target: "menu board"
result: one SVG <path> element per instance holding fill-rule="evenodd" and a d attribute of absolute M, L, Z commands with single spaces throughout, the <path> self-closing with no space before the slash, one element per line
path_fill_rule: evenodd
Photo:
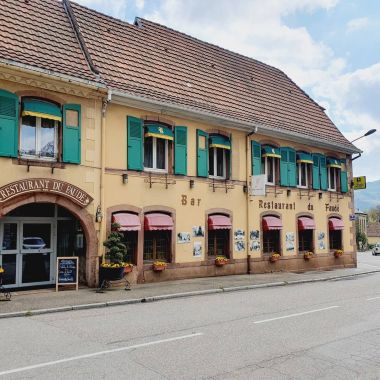
<path fill-rule="evenodd" d="M 71 285 L 75 285 L 78 291 L 78 273 L 79 267 L 78 269 L 79 258 L 76 256 L 72 256 L 70 257 L 57 257 L 56 285 L 56 290 L 57 292 L 60 286 Z"/>

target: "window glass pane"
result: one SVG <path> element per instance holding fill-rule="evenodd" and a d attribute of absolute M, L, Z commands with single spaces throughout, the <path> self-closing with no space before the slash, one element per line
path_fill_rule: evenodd
<path fill-rule="evenodd" d="M 156 162 L 157 160 L 157 169 L 166 169 L 165 160 L 166 162 L 166 140 L 159 138 L 157 138 L 156 141 L 157 157 Z"/>
<path fill-rule="evenodd" d="M 51 158 L 55 157 L 55 122 L 54 120 L 46 119 L 41 119 L 41 144 L 40 142 L 41 150 L 40 155 L 43 157 L 51 157 Z"/>
<path fill-rule="evenodd" d="M 79 122 L 78 111 L 72 110 L 66 110 L 66 117 L 65 122 L 66 120 L 66 126 L 73 127 L 77 127 L 79 126 Z"/>
<path fill-rule="evenodd" d="M 17 248 L 17 224 L 15 223 L 4 223 L 3 228 L 3 239 L 1 249 L 4 250 L 16 250 Z"/>
<path fill-rule="evenodd" d="M 270 183 L 274 183 L 274 158 L 272 157 L 267 157 L 267 166 L 268 172 L 267 181 Z"/>
<path fill-rule="evenodd" d="M 224 150 L 221 148 L 216 148 L 217 160 L 217 176 L 222 177 L 224 177 Z"/>
<path fill-rule="evenodd" d="M 16 283 L 16 254 L 4 254 L 6 255 L 2 255 L 2 266 L 5 271 L 3 275 L 3 285 L 14 284 Z"/>
<path fill-rule="evenodd" d="M 51 224 L 39 223 L 25 223 L 23 226 L 23 240 L 22 245 L 23 243 L 22 249 L 27 250 L 42 249 L 46 249 L 51 247 Z"/>
<path fill-rule="evenodd" d="M 305 163 L 301 163 L 301 186 L 306 186 L 307 184 L 307 164 Z"/>
<path fill-rule="evenodd" d="M 21 131 L 20 150 L 20 154 L 32 155 L 36 155 L 36 117 L 32 116 L 24 116 L 22 119 Z"/>
<path fill-rule="evenodd" d="M 50 253 L 29 253 L 27 254 L 23 254 L 22 261 L 22 282 L 25 283 L 40 282 L 49 281 L 50 277 Z"/>
<path fill-rule="evenodd" d="M 215 175 L 214 170 L 214 160 L 215 148 L 210 148 L 209 153 L 209 175 L 213 176 Z"/>
<path fill-rule="evenodd" d="M 329 168 L 329 188 L 331 189 L 335 189 L 335 172 L 334 168 Z"/>
<path fill-rule="evenodd" d="M 149 137 L 144 139 L 144 167 L 149 168 L 153 168 L 153 138 L 151 137 Z"/>

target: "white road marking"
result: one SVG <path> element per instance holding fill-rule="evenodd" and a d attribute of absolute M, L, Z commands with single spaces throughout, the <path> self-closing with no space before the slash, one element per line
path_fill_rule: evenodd
<path fill-rule="evenodd" d="M 373 300 L 380 299 L 380 296 L 377 297 L 369 298 L 366 300 L 369 301 Z"/>
<path fill-rule="evenodd" d="M 257 321 L 253 322 L 256 324 L 264 323 L 276 320 L 294 317 L 300 316 L 302 315 L 314 313 L 328 310 L 336 308 L 338 308 L 341 306 L 333 306 L 325 308 L 312 310 L 304 312 L 292 314 L 284 316 Z"/>
<path fill-rule="evenodd" d="M 78 360 L 90 358 L 102 355 L 134 349 L 139 348 L 170 342 L 191 338 L 203 335 L 203 333 L 196 333 L 192 334 L 181 336 L 165 339 L 144 343 L 123 347 L 108 350 L 81 355 L 57 360 L 23 367 L 18 368 L 4 371 L 0 372 L 0 376 L 2 376 L 17 373 L 31 370 L 59 364 Z"/>

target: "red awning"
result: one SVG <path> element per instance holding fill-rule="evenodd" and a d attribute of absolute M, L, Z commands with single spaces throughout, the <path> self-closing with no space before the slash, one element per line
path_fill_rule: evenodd
<path fill-rule="evenodd" d="M 315 224 L 314 219 L 307 217 L 302 217 L 298 218 L 298 229 L 302 231 L 303 230 L 314 230 L 315 228 Z"/>
<path fill-rule="evenodd" d="M 338 218 L 334 218 L 334 217 L 329 219 L 329 229 L 332 230 L 342 230 L 344 229 L 344 225 L 342 220 Z"/>
<path fill-rule="evenodd" d="M 173 230 L 174 223 L 173 222 L 172 217 L 166 214 L 158 213 L 152 213 L 150 214 L 146 214 L 144 220 L 144 226 L 145 230 L 149 231 L 162 230 Z"/>
<path fill-rule="evenodd" d="M 231 229 L 232 225 L 231 221 L 229 217 L 224 215 L 210 215 L 208 218 L 208 229 L 211 230 L 227 229 Z"/>
<path fill-rule="evenodd" d="M 283 228 L 281 219 L 277 217 L 273 216 L 264 216 L 262 222 L 262 226 L 264 231 L 275 230 L 280 230 Z"/>
<path fill-rule="evenodd" d="M 116 213 L 118 214 L 113 214 L 112 219 L 112 223 L 118 223 L 120 226 L 120 231 L 136 231 L 141 230 L 141 225 L 140 220 L 138 215 L 130 213 Z"/>

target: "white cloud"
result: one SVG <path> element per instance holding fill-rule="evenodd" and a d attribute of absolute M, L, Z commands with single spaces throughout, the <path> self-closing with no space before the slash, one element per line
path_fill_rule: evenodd
<path fill-rule="evenodd" d="M 111 16 L 121 19 L 123 19 L 125 15 L 127 10 L 127 6 L 129 6 L 130 2 L 126 0 L 75 0 L 75 2 L 82 5 L 96 10 Z"/>
<path fill-rule="evenodd" d="M 348 22 L 347 21 L 346 28 L 347 32 L 351 32 L 359 30 L 364 28 L 369 25 L 369 21 L 367 17 L 363 17 L 361 18 L 357 18 L 353 19 Z"/>

